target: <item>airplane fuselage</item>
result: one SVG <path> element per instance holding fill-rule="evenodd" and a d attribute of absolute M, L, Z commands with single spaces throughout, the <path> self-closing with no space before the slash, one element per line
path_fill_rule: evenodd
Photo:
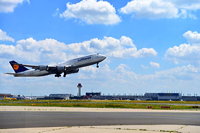
<path fill-rule="evenodd" d="M 16 77 L 35 77 L 44 76 L 52 74 L 57 74 L 54 76 L 59 77 L 60 77 L 60 74 L 63 73 L 65 78 L 66 74 L 77 73 L 79 70 L 79 68 L 89 66 L 95 64 L 97 64 L 97 68 L 98 67 L 98 63 L 104 60 L 107 57 L 97 54 L 93 54 L 95 55 L 91 55 L 78 58 L 73 59 L 63 63 L 59 64 L 58 65 L 49 67 L 52 70 L 44 70 L 34 69 L 21 72 L 13 74 L 11 74 L 15 76 Z M 58 67 L 64 68 L 66 69 L 64 69 L 59 71 L 59 70 L 55 68 L 60 68 Z M 7 74 L 9 74 L 8 72 Z"/>

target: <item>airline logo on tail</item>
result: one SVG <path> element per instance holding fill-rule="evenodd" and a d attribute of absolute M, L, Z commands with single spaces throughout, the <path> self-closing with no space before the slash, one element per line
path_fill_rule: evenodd
<path fill-rule="evenodd" d="M 19 69 L 19 65 L 18 64 L 14 64 L 13 67 L 14 70 L 18 70 Z"/>
<path fill-rule="evenodd" d="M 12 61 L 9 62 L 16 74 L 17 73 L 22 72 L 28 70 L 27 68 L 22 65 L 17 63 L 18 62 Z"/>

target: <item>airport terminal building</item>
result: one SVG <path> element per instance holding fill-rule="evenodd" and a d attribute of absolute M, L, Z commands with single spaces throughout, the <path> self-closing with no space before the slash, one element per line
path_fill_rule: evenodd
<path fill-rule="evenodd" d="M 101 95 L 101 93 L 86 93 L 86 98 L 90 99 L 99 100 L 143 100 L 160 101 L 200 101 L 200 96 L 182 96 L 182 94 L 180 93 L 146 93 L 143 95 Z"/>
<path fill-rule="evenodd" d="M 152 100 L 167 101 L 171 101 L 169 100 L 173 101 L 177 101 L 181 100 L 182 96 L 180 93 L 146 93 L 145 92 L 144 97 L 148 99 L 146 100 Z"/>

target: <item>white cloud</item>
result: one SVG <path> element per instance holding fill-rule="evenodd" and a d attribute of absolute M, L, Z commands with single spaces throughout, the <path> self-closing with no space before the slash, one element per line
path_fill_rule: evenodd
<path fill-rule="evenodd" d="M 200 9 L 200 1 L 198 0 L 167 0 L 171 2 L 172 2 L 178 7 L 183 9 L 192 10 L 196 10 Z"/>
<path fill-rule="evenodd" d="M 195 76 L 200 73 L 200 69 L 199 68 L 192 65 L 185 65 L 187 66 L 183 66 L 172 68 L 167 70 L 159 71 L 154 74 L 150 75 L 146 75 L 145 78 L 149 79 L 153 78 L 151 79 L 157 78 L 155 79 L 168 80 L 166 79 L 171 80 L 191 80 L 191 82 L 194 78 L 198 78 Z"/>
<path fill-rule="evenodd" d="M 7 35 L 7 33 L 0 29 L 0 40 L 5 41 L 9 41 L 14 42 L 14 39 L 11 37 Z"/>
<path fill-rule="evenodd" d="M 187 44 L 180 44 L 182 45 L 171 47 L 173 48 L 169 48 L 166 53 L 166 57 L 171 60 L 175 63 L 177 64 L 180 63 L 188 63 L 197 64 L 195 63 L 199 64 L 200 62 L 200 46 L 193 45 Z"/>
<path fill-rule="evenodd" d="M 178 9 L 171 3 L 166 1 L 160 0 L 134 0 L 129 2 L 128 2 L 126 6 L 120 9 L 121 12 L 125 14 L 134 14 L 135 16 L 136 17 L 156 19 L 157 18 L 177 18 L 178 16 Z"/>
<path fill-rule="evenodd" d="M 139 58 L 151 56 L 156 56 L 157 52 L 152 48 L 144 48 L 137 50 L 137 49 L 131 38 L 125 36 L 121 36 L 121 37 L 122 38 L 118 39 L 111 37 L 105 37 L 102 39 L 94 38 L 87 41 L 82 42 L 78 43 L 66 44 L 58 41 L 54 39 L 48 39 L 40 40 L 38 41 L 32 38 L 23 39 L 16 42 L 16 45 L 12 45 L 0 44 L 0 57 L 9 57 L 9 59 L 24 60 L 32 62 L 40 62 L 44 63 L 61 62 L 66 60 L 70 58 L 74 58 L 76 56 L 74 55 L 79 56 L 94 53 L 98 53 L 105 54 L 106 56 L 119 58 L 128 57 Z M 51 60 L 51 62 L 48 61 Z"/>
<path fill-rule="evenodd" d="M 138 57 L 142 57 L 155 56 L 157 55 L 157 52 L 152 48 L 143 48 L 141 49 L 136 52 L 132 54 L 132 56 L 138 58 Z"/>
<path fill-rule="evenodd" d="M 193 31 L 188 31 L 184 33 L 183 36 L 184 37 L 186 38 L 188 42 L 192 44 L 197 44 L 195 43 L 200 44 L 200 33 L 196 32 L 197 31 L 191 32 Z"/>
<path fill-rule="evenodd" d="M 183 36 L 184 37 L 187 39 L 188 43 L 182 44 L 178 45 L 180 46 L 175 46 L 171 48 L 169 48 L 166 52 L 165 56 L 169 59 L 173 61 L 175 63 L 188 63 L 193 64 L 200 65 L 200 34 L 197 32 L 188 31 L 184 33 Z"/>
<path fill-rule="evenodd" d="M 39 41 L 37 41 L 32 38 L 27 38 L 29 39 L 21 40 L 16 42 L 16 45 L 9 45 L 1 44 L 0 47 L 0 57 L 9 57 L 9 59 L 13 59 L 30 61 L 35 62 L 40 62 L 41 60 L 45 62 L 46 61 L 45 58 L 48 59 L 52 59 L 53 61 L 57 60 L 61 62 L 62 58 L 66 58 L 65 52 L 64 54 L 62 51 L 62 50 L 66 49 L 64 44 L 53 39 L 47 39 Z"/>
<path fill-rule="evenodd" d="M 156 62 L 151 62 L 149 63 L 151 67 L 156 68 L 160 68 L 160 64 Z"/>
<path fill-rule="evenodd" d="M 110 25 L 119 23 L 121 21 L 119 17 L 116 13 L 116 11 L 114 7 L 108 2 L 107 1 L 87 0 L 83 0 L 78 3 L 74 4 L 67 3 L 66 5 L 67 9 L 61 14 L 60 15 L 61 17 L 66 18 L 72 18 L 79 19 L 84 22 L 88 24 L 101 24 Z"/>
<path fill-rule="evenodd" d="M 21 4 L 25 1 L 30 2 L 27 0 L 0 0 L 0 12 L 7 13 L 13 12 L 16 7 L 20 4 Z"/>
<path fill-rule="evenodd" d="M 108 56 L 121 58 L 124 57 L 131 57 L 138 58 L 152 56 L 156 56 L 157 54 L 157 52 L 152 48 L 143 48 L 138 50 L 133 42 L 131 38 L 125 36 L 121 36 L 120 40 L 112 37 L 104 37 L 102 40 L 95 38 L 88 41 L 86 41 L 79 43 L 74 43 L 69 45 L 69 48 L 73 51 L 77 53 L 100 53 L 104 54 Z"/>
<path fill-rule="evenodd" d="M 132 14 L 134 17 L 143 18 L 157 19 L 164 18 L 196 18 L 194 10 L 195 11 L 200 9 L 200 1 L 198 0 L 186 1 L 188 0 L 133 0 L 129 2 L 128 1 L 127 5 L 121 8 L 120 11 L 121 12 L 125 14 Z"/>

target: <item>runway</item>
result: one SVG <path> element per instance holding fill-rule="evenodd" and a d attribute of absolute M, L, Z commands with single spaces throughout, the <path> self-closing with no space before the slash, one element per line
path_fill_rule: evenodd
<path fill-rule="evenodd" d="M 109 125 L 155 125 L 159 124 L 178 125 L 193 125 L 200 126 L 200 114 L 198 113 L 183 113 L 177 112 L 172 113 L 166 112 L 45 112 L 17 111 L 1 111 L 0 114 L 0 128 L 2 129 L 13 128 L 19 128 L 42 127 L 48 127 L 71 126 L 86 126 Z"/>

